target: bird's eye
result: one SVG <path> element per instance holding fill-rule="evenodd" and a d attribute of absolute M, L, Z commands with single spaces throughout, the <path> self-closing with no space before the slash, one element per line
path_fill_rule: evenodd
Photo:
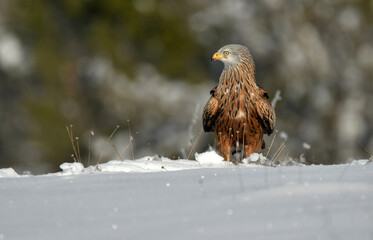
<path fill-rule="evenodd" d="M 229 52 L 227 51 L 223 51 L 223 54 L 225 57 L 229 55 Z"/>

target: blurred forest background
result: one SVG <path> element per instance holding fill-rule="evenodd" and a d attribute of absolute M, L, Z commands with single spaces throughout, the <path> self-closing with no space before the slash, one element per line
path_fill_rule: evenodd
<path fill-rule="evenodd" d="M 78 136 L 83 160 L 87 163 L 88 141 L 92 142 L 91 165 L 95 163 L 105 147 L 105 142 L 117 125 L 121 126 L 105 150 L 102 161 L 118 158 L 111 144 L 121 149 L 129 143 L 127 120 L 130 120 L 135 158 L 157 154 L 173 158 L 183 157 L 183 151 L 188 154 L 193 140 L 201 129 L 201 115 L 203 107 L 209 97 L 209 90 L 217 84 L 222 67 L 221 63 L 210 63 L 211 54 L 227 43 L 241 43 L 250 49 L 257 67 L 256 80 L 273 97 L 277 89 L 281 91 L 282 100 L 276 106 L 278 130 L 286 132 L 289 137 L 286 149 L 290 156 L 297 157 L 304 152 L 301 143 L 306 142 L 312 146 L 306 153 L 308 162 L 328 164 L 344 162 L 351 158 L 368 158 L 373 151 L 373 0 L 310 0 L 294 1 L 272 0 L 131 0 L 59 0 L 0 0 L 0 167 L 12 167 L 20 172 L 28 170 L 35 174 L 57 171 L 60 163 L 71 161 L 72 149 L 65 126 L 73 124 L 74 134 Z M 197 151 L 204 151 L 214 144 L 213 134 L 203 133 L 197 145 Z M 131 160 L 131 151 L 127 150 L 122 156 Z"/>

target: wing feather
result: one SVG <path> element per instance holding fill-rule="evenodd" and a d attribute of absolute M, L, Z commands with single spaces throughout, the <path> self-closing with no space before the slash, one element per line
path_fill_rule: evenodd
<path fill-rule="evenodd" d="M 218 110 L 218 100 L 215 96 L 216 87 L 210 91 L 211 96 L 209 100 L 205 106 L 203 112 L 203 128 L 205 132 L 210 132 L 215 130 L 215 122 L 218 115 L 219 115 Z"/>
<path fill-rule="evenodd" d="M 273 131 L 274 130 L 276 117 L 275 112 L 271 104 L 268 99 L 268 95 L 262 88 L 261 91 L 261 98 L 259 98 L 256 104 L 256 109 L 261 123 L 264 129 L 264 133 L 270 135 Z"/>

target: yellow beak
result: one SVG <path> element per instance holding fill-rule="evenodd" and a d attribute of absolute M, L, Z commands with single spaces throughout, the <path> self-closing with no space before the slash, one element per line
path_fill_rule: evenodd
<path fill-rule="evenodd" d="M 227 58 L 221 55 L 217 52 L 212 56 L 212 61 L 214 61 L 219 60 L 223 58 Z"/>

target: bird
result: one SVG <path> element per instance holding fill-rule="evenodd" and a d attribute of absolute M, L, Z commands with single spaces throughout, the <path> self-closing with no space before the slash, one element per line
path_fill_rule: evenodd
<path fill-rule="evenodd" d="M 212 57 L 212 61 L 220 61 L 224 63 L 224 68 L 220 76 L 218 85 L 210 91 L 210 98 L 204 108 L 203 113 L 203 128 L 205 132 L 214 132 L 218 150 L 225 161 L 230 161 L 231 150 L 237 151 L 242 148 L 245 157 L 249 157 L 252 153 L 257 152 L 265 146 L 263 138 L 264 134 L 270 135 L 273 131 L 275 126 L 276 117 L 274 109 L 269 101 L 269 97 L 266 91 L 256 83 L 254 62 L 249 50 L 246 46 L 235 44 L 228 44 L 219 49 Z"/>

